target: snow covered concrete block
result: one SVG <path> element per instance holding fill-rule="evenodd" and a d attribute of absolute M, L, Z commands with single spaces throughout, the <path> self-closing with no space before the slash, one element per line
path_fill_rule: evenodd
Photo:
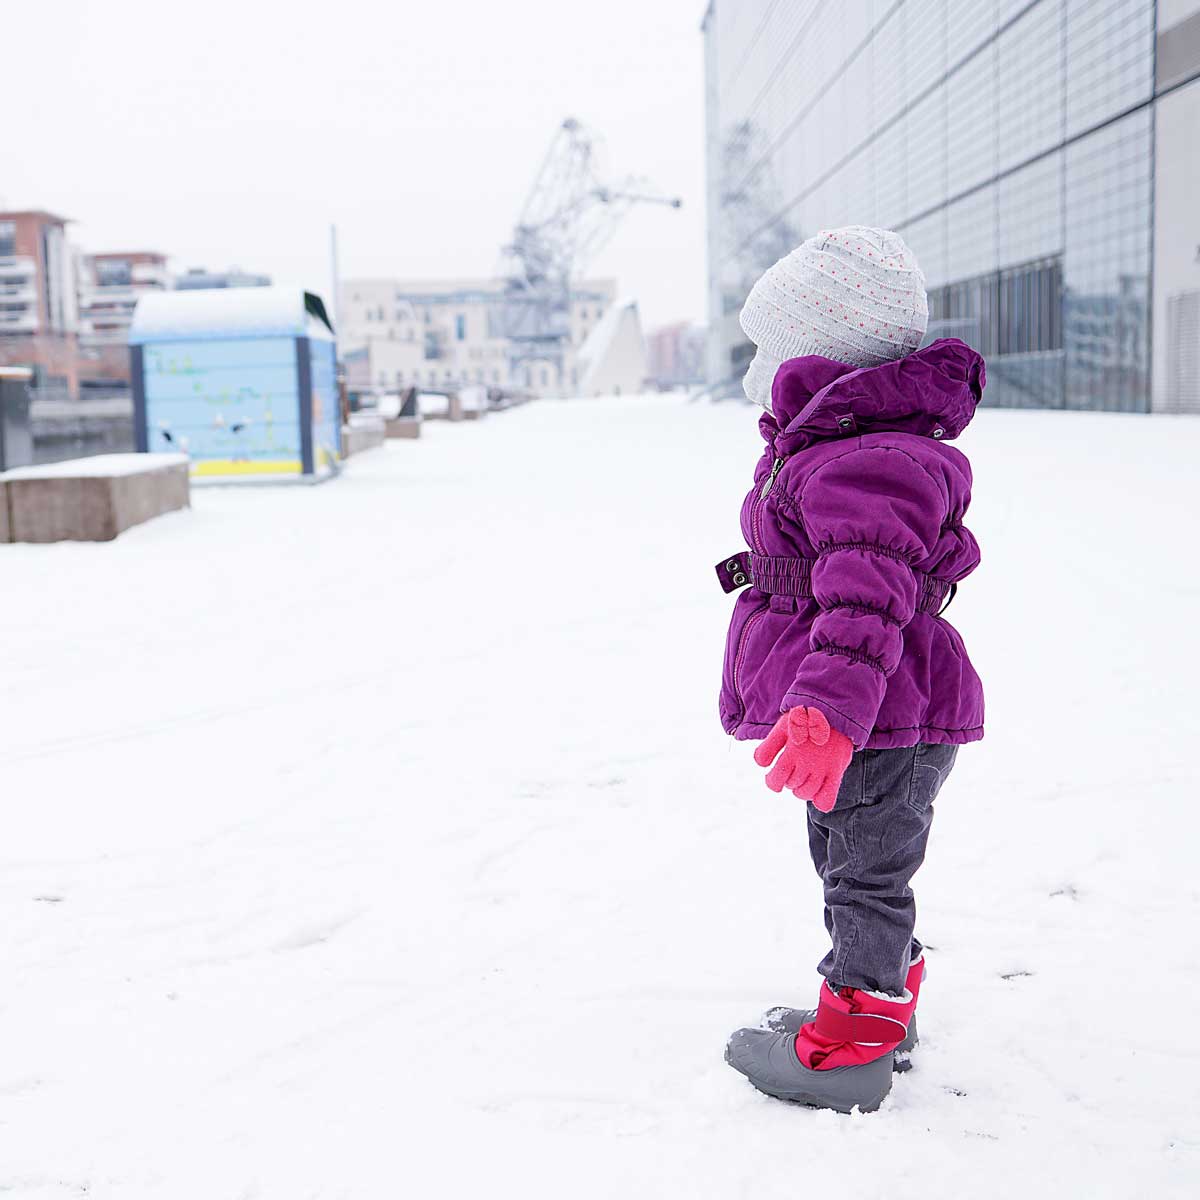
<path fill-rule="evenodd" d="M 348 457 L 383 445 L 388 437 L 385 419 L 373 416 L 356 415 L 342 429 L 344 456 Z"/>
<path fill-rule="evenodd" d="M 488 412 L 488 395 L 486 387 L 479 385 L 466 385 L 460 389 L 461 413 L 463 419 L 470 420 L 482 419 Z"/>
<path fill-rule="evenodd" d="M 398 417 L 386 421 L 386 436 L 390 439 L 414 439 L 419 438 L 421 431 L 421 419 L 417 417 Z"/>
<path fill-rule="evenodd" d="M 0 477 L 6 495 L 7 539 L 14 542 L 109 541 L 131 526 L 190 505 L 188 457 L 175 454 L 113 454 L 16 469 Z"/>

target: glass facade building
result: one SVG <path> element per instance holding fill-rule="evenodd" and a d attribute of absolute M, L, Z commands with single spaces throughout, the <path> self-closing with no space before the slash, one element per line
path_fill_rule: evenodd
<path fill-rule="evenodd" d="M 1200 0 L 761 0 L 713 0 L 705 17 L 710 384 L 735 387 L 751 351 L 736 322 L 745 294 L 764 268 L 819 229 L 858 222 L 895 229 L 912 247 L 926 273 L 930 312 L 929 337 L 959 336 L 986 355 L 989 380 L 985 404 L 1131 411 L 1200 410 L 1200 388 L 1188 335 L 1200 336 L 1200 267 L 1200 229 L 1188 219 L 1200 141 Z M 1160 109 L 1178 103 L 1167 137 L 1159 129 Z M 1156 294 L 1156 261 L 1166 257 L 1163 287 Z M 1160 186 L 1172 193 L 1162 213 L 1155 210 Z"/>

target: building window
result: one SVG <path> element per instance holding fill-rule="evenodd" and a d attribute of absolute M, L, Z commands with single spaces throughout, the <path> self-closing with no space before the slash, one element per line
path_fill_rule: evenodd
<path fill-rule="evenodd" d="M 132 264 L 127 260 L 102 260 L 94 260 L 94 269 L 97 284 L 102 287 L 111 286 L 129 286 L 132 282 Z"/>
<path fill-rule="evenodd" d="M 16 252 L 15 238 L 16 230 L 15 222 L 9 221 L 0 221 L 0 258 L 15 256 Z"/>
<path fill-rule="evenodd" d="M 466 341 L 466 315 L 461 313 L 456 315 L 455 320 L 455 334 L 458 341 Z"/>
<path fill-rule="evenodd" d="M 942 336 L 960 337 L 985 357 L 1063 350 L 1063 280 L 1060 256 L 945 285 L 929 292 L 930 332 Z"/>

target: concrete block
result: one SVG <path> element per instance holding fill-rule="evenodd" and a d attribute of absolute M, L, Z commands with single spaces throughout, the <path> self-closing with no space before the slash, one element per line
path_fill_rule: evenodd
<path fill-rule="evenodd" d="M 0 478 L 7 496 L 8 536 L 13 542 L 104 541 L 113 539 L 125 529 L 190 504 L 188 461 L 185 455 L 114 454 L 17 469 Z"/>
<path fill-rule="evenodd" d="M 447 412 L 447 419 L 451 421 L 462 421 L 464 414 L 464 408 L 462 399 L 458 392 L 451 392 L 448 397 Z"/>
<path fill-rule="evenodd" d="M 367 450 L 383 445 L 388 436 L 385 419 L 379 417 L 362 415 L 355 415 L 347 425 L 343 426 L 343 445 L 345 457 L 349 457 Z"/>
<path fill-rule="evenodd" d="M 390 439 L 412 439 L 419 438 L 421 431 L 421 417 L 398 417 L 386 420 L 386 436 Z"/>

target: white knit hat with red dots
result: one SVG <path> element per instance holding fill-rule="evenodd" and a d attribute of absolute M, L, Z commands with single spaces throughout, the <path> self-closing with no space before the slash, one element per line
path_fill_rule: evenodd
<path fill-rule="evenodd" d="M 740 315 L 741 327 L 758 349 L 743 383 L 748 397 L 768 408 L 771 383 L 780 364 L 792 358 L 816 354 L 858 367 L 869 367 L 900 358 L 919 348 L 929 321 L 924 277 L 911 251 L 899 235 L 890 231 L 857 225 L 821 231 L 769 268 L 753 286 Z"/>

